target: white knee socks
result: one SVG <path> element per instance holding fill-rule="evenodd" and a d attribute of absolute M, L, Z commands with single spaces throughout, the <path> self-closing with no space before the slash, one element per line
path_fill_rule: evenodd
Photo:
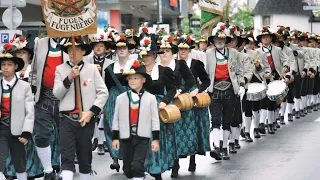
<path fill-rule="evenodd" d="M 67 170 L 62 170 L 61 175 L 63 180 L 73 180 L 73 176 L 75 174 L 71 171 Z M 80 178 L 81 180 L 81 175 Z"/>
<path fill-rule="evenodd" d="M 275 123 L 274 119 L 275 121 L 274 117 L 275 119 L 274 113 L 275 115 L 274 111 L 267 111 L 268 123 L 269 124 L 273 124 L 274 121 Z"/>
<path fill-rule="evenodd" d="M 36 148 L 39 158 L 42 164 L 44 169 L 44 173 L 51 173 L 53 170 L 51 162 L 51 147 L 49 146 L 44 148 L 36 147 Z"/>
<path fill-rule="evenodd" d="M 231 127 L 231 136 L 229 140 L 230 143 L 234 143 L 236 138 L 237 133 L 237 129 L 239 128 L 235 127 Z"/>
<path fill-rule="evenodd" d="M 287 102 L 284 102 L 281 104 L 281 108 L 280 115 L 283 116 L 285 115 L 285 111 L 287 106 Z"/>
<path fill-rule="evenodd" d="M 0 172 L 0 180 L 5 180 L 6 178 L 4 176 L 3 172 Z"/>
<path fill-rule="evenodd" d="M 230 131 L 228 130 L 223 130 L 223 148 L 227 148 L 229 136 L 230 136 Z"/>
<path fill-rule="evenodd" d="M 97 126 L 95 126 L 94 131 L 93 137 L 94 139 L 99 137 L 99 133 L 98 135 L 99 130 Z"/>
<path fill-rule="evenodd" d="M 80 173 L 80 180 L 90 180 L 90 174 L 89 173 L 87 174 Z"/>
<path fill-rule="evenodd" d="M 220 143 L 220 129 L 216 128 L 214 128 L 211 133 L 212 135 L 213 142 L 215 147 L 219 147 Z"/>
<path fill-rule="evenodd" d="M 292 114 L 293 109 L 293 105 L 295 104 L 291 103 L 288 103 L 287 106 L 288 114 Z"/>
<path fill-rule="evenodd" d="M 300 107 L 301 99 L 298 99 L 294 98 L 294 103 L 295 101 L 294 105 L 295 109 L 297 112 L 300 111 Z"/>
<path fill-rule="evenodd" d="M 253 111 L 254 121 L 254 128 L 258 128 L 259 127 L 260 119 L 260 115 L 259 111 Z"/>
<path fill-rule="evenodd" d="M 244 121 L 245 123 L 245 131 L 246 133 L 250 133 L 251 125 L 252 121 L 251 117 L 245 117 Z"/>
<path fill-rule="evenodd" d="M 16 173 L 17 179 L 18 180 L 27 180 L 27 173 L 25 172 L 23 173 Z"/>
<path fill-rule="evenodd" d="M 301 102 L 302 109 L 306 108 L 307 106 L 307 96 L 303 96 L 301 97 L 302 99 L 302 104 Z"/>
<path fill-rule="evenodd" d="M 264 123 L 265 124 L 266 123 L 267 113 L 268 111 L 265 109 L 261 109 L 260 112 L 261 112 L 260 117 L 260 123 Z"/>
<path fill-rule="evenodd" d="M 105 134 L 104 130 L 101 130 L 99 129 L 98 143 L 100 145 L 101 145 L 105 142 L 103 141 L 106 141 Z"/>

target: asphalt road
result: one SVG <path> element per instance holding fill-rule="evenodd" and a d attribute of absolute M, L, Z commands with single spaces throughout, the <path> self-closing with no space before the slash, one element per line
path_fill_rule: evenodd
<path fill-rule="evenodd" d="M 230 161 L 216 161 L 209 156 L 196 156 L 197 169 L 195 173 L 191 173 L 187 171 L 188 167 L 188 159 L 184 159 L 180 161 L 179 179 L 188 180 L 320 180 L 320 153 L 317 152 L 320 148 L 320 111 L 308 115 L 301 119 L 296 120 L 283 126 L 273 135 L 266 135 L 259 139 L 254 139 L 254 143 L 248 143 L 241 141 L 241 148 L 236 155 L 231 155 Z M 94 151 L 93 168 L 98 174 L 92 177 L 93 180 L 124 180 L 127 178 L 121 173 L 121 169 L 119 174 L 110 170 L 109 165 L 112 163 L 109 155 L 99 156 Z M 170 179 L 170 172 L 163 173 L 163 179 Z M 146 180 L 154 179 L 147 175 Z M 74 179 L 78 180 L 79 177 L 77 173 Z"/>

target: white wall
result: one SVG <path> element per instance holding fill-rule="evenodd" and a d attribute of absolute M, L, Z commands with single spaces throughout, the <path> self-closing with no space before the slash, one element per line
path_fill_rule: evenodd
<path fill-rule="evenodd" d="M 269 18 L 271 18 L 271 28 L 274 28 L 280 25 L 287 27 L 288 26 L 292 29 L 290 30 L 297 29 L 304 32 L 311 32 L 311 23 L 308 22 L 309 18 L 308 16 L 294 15 L 273 15 Z M 254 28 L 260 30 L 263 25 L 262 22 L 262 16 L 258 15 L 254 17 Z M 313 32 L 317 34 L 320 34 L 320 23 L 313 23 Z"/>

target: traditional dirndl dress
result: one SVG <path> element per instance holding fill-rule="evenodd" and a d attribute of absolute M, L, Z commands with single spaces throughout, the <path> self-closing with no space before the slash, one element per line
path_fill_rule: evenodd
<path fill-rule="evenodd" d="M 204 107 L 206 108 L 194 108 L 192 109 L 194 114 L 194 120 L 196 124 L 196 128 L 197 142 L 198 145 L 197 150 L 197 154 L 201 155 L 205 155 L 206 153 L 207 152 L 211 150 L 210 147 L 210 128 L 209 111 L 208 107 Z"/>
<path fill-rule="evenodd" d="M 159 151 L 157 152 L 152 152 L 151 148 L 149 148 L 146 159 L 145 164 L 145 171 L 151 174 L 160 174 L 172 168 L 174 163 L 174 159 L 176 159 L 175 140 L 174 135 L 175 131 L 173 123 L 163 123 L 160 119 L 160 125 L 159 146 Z M 158 106 L 164 96 L 162 95 L 156 95 Z M 151 137 L 150 142 L 150 146 L 153 140 Z"/>
<path fill-rule="evenodd" d="M 103 118 L 104 122 L 104 128 L 107 146 L 109 150 L 110 156 L 113 158 L 122 159 L 121 152 L 121 147 L 118 151 L 112 148 L 112 128 L 114 115 L 116 99 L 122 92 L 115 86 L 109 90 L 109 96 L 107 101 L 104 107 L 104 114 Z M 129 88 L 128 86 L 123 86 L 123 87 L 126 91 L 130 89 Z"/>

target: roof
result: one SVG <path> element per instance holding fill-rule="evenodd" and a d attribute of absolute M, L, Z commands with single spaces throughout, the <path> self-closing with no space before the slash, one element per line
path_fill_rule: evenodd
<path fill-rule="evenodd" d="M 255 15 L 266 15 L 285 14 L 304 15 L 310 16 L 312 15 L 312 11 L 308 10 L 303 10 L 303 6 L 306 6 L 307 4 L 308 3 L 303 3 L 302 0 L 259 0 L 254 9 L 252 14 Z"/>

